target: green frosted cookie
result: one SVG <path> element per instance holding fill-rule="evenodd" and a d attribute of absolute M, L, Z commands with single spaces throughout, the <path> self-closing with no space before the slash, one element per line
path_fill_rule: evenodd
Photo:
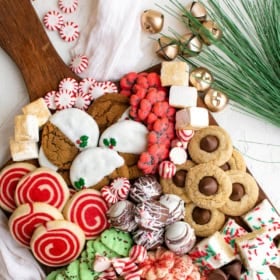
<path fill-rule="evenodd" d="M 64 270 L 63 268 L 59 269 L 58 269 L 54 271 L 53 271 L 48 275 L 47 276 L 46 280 L 56 280 L 56 276 Z"/>
<path fill-rule="evenodd" d="M 55 280 L 80 280 L 79 271 L 79 266 L 80 262 L 78 259 L 72 262 L 65 268 L 63 272 L 57 274 Z"/>
<path fill-rule="evenodd" d="M 90 257 L 91 261 L 89 261 L 87 253 L 88 250 L 87 249 L 83 251 L 81 255 L 79 269 L 80 269 L 79 274 L 81 280 L 93 280 L 98 279 L 98 277 L 100 273 L 98 273 L 92 270 L 92 266 L 94 255 L 93 253 L 93 257 Z M 95 251 L 92 248 L 90 251 L 91 253 Z M 92 245 L 90 246 L 93 246 L 93 242 Z M 87 245 L 88 247 L 88 244 Z"/>
<path fill-rule="evenodd" d="M 119 255 L 126 257 L 129 255 L 129 252 L 133 244 L 133 241 L 130 234 L 126 232 L 114 229 L 113 227 L 102 232 L 101 237 L 101 242 L 107 246 L 110 249 Z"/>
<path fill-rule="evenodd" d="M 94 248 L 94 240 L 89 240 L 88 242 L 87 240 L 86 249 L 88 263 L 92 264 L 93 261 L 95 256 L 96 252 Z"/>
<path fill-rule="evenodd" d="M 110 249 L 106 246 L 103 244 L 107 244 L 101 241 L 101 238 L 97 238 L 96 240 L 95 238 L 93 245 L 95 252 L 103 256 L 105 256 L 109 258 L 119 257 L 121 256 L 114 251 Z"/>

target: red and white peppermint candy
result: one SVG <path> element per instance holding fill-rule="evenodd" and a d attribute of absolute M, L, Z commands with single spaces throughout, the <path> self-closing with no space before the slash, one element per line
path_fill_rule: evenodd
<path fill-rule="evenodd" d="M 46 28 L 52 31 L 56 31 L 60 29 L 63 23 L 64 22 L 63 17 L 61 13 L 57 11 L 48 11 L 43 18 L 43 22 Z"/>
<path fill-rule="evenodd" d="M 9 228 L 12 235 L 18 242 L 24 246 L 29 247 L 31 238 L 34 231 L 36 227 L 49 221 L 61 219 L 65 219 L 64 218 L 60 211 L 52 206 L 44 203 L 29 203 L 18 206 L 9 219 Z"/>
<path fill-rule="evenodd" d="M 176 167 L 174 163 L 166 160 L 167 161 L 163 161 L 159 164 L 159 168 L 158 170 L 160 177 L 164 178 L 165 179 L 170 179 L 175 175 L 176 171 Z"/>
<path fill-rule="evenodd" d="M 68 78 L 70 77 L 62 79 L 59 83 L 59 91 L 64 91 L 64 90 L 72 93 L 76 93 L 78 92 L 79 84 L 74 78 Z"/>
<path fill-rule="evenodd" d="M 112 191 L 110 186 L 104 186 L 103 188 L 102 186 L 101 192 L 100 190 L 101 194 L 101 195 L 106 202 L 109 206 L 117 202 L 118 202 L 118 196 L 114 193 Z"/>
<path fill-rule="evenodd" d="M 103 95 L 106 93 L 107 93 L 106 85 L 102 82 L 95 82 L 94 85 L 89 88 L 89 92 L 91 95 L 92 100 L 94 100 Z"/>
<path fill-rule="evenodd" d="M 96 253 L 95 256 L 93 264 L 93 270 L 97 272 L 102 272 L 110 268 L 111 264 L 111 260 L 105 256 L 99 255 L 101 254 Z"/>
<path fill-rule="evenodd" d="M 61 175 L 56 172 L 52 170 L 47 168 L 42 167 L 38 168 L 24 176 L 18 183 L 16 187 L 15 194 L 15 201 L 18 206 L 25 203 L 42 202 L 47 203 L 55 207 L 61 211 L 70 195 L 68 187 Z"/>
<path fill-rule="evenodd" d="M 16 163 L 6 166 L 0 173 L 0 207 L 9 212 L 13 212 L 16 208 L 17 206 L 14 199 L 15 190 L 18 183 L 25 175 L 37 168 L 33 165 L 28 163 Z"/>
<path fill-rule="evenodd" d="M 169 157 L 171 161 L 175 164 L 179 165 L 185 163 L 187 159 L 187 154 L 185 149 L 181 147 L 174 147 L 170 150 L 169 155 Z"/>
<path fill-rule="evenodd" d="M 184 142 L 186 142 L 190 141 L 190 140 L 194 135 L 194 130 L 193 130 L 179 129 L 181 130 L 176 130 L 176 134 L 179 139 L 180 140 Z"/>
<path fill-rule="evenodd" d="M 135 245 L 130 249 L 129 256 L 133 262 L 138 263 L 142 263 L 147 257 L 147 251 L 145 247 L 141 245 Z"/>
<path fill-rule="evenodd" d="M 47 95 L 44 96 L 44 100 L 48 108 L 52 110 L 56 110 L 57 106 L 56 108 L 55 97 L 58 92 L 53 90 L 54 91 L 51 91 L 45 94 Z"/>
<path fill-rule="evenodd" d="M 89 78 L 85 78 L 81 80 L 79 84 L 78 89 L 79 92 L 84 94 L 88 94 L 89 92 L 90 87 L 94 85 L 96 81 L 94 78 L 87 77 Z M 91 95 L 90 96 L 91 98 Z"/>
<path fill-rule="evenodd" d="M 38 227 L 34 232 L 31 240 L 30 245 L 32 252 L 38 261 L 48 266 L 52 267 L 56 267 L 63 266 L 70 263 L 77 258 L 80 254 L 84 247 L 85 241 L 85 237 L 83 231 L 75 224 L 65 220 L 57 220 L 53 221 L 50 221 L 45 224 Z"/>
<path fill-rule="evenodd" d="M 74 93 L 70 92 L 66 90 L 61 90 L 58 92 L 56 92 L 54 99 L 54 100 L 56 107 L 57 110 L 61 110 L 71 108 L 74 106 L 75 102 L 75 98 Z"/>
<path fill-rule="evenodd" d="M 129 273 L 124 276 L 124 280 L 141 280 L 142 270 L 140 269 L 137 270 Z"/>
<path fill-rule="evenodd" d="M 82 110 L 87 110 L 91 102 L 91 98 L 89 94 L 79 92 L 74 95 L 75 99 L 74 107 Z"/>
<path fill-rule="evenodd" d="M 64 217 L 68 220 L 78 225 L 83 231 L 85 233 L 86 239 L 92 239 L 97 237 L 102 232 L 109 227 L 109 224 L 106 215 L 108 208 L 100 192 L 96 190 L 92 189 L 85 189 L 75 193 L 72 197 L 67 203 L 63 211 Z"/>
<path fill-rule="evenodd" d="M 172 148 L 175 147 L 181 147 L 185 149 L 186 150 L 188 146 L 188 142 L 183 142 L 185 141 L 179 140 L 177 137 L 175 140 L 174 138 L 171 142 L 171 146 Z"/>
<path fill-rule="evenodd" d="M 59 8 L 65 13 L 72 13 L 77 9 L 78 5 L 78 0 L 59 0 L 58 3 Z"/>
<path fill-rule="evenodd" d="M 117 85 L 111 81 L 106 81 L 102 83 L 104 84 L 106 89 L 106 93 L 117 93 L 118 91 Z"/>
<path fill-rule="evenodd" d="M 76 55 L 71 59 L 70 66 L 71 69 L 74 73 L 79 74 L 83 72 L 87 69 L 88 65 L 88 60 L 87 56 L 83 55 Z"/>
<path fill-rule="evenodd" d="M 130 258 L 126 257 L 127 258 L 118 258 L 112 259 L 112 265 L 115 270 L 117 274 L 122 275 L 124 275 L 124 271 L 126 266 L 130 266 L 130 265 L 132 262 Z"/>
<path fill-rule="evenodd" d="M 118 200 L 123 200 L 127 198 L 129 193 L 130 187 L 131 187 L 130 183 L 128 179 L 123 177 L 119 177 L 119 178 L 114 179 L 110 185 L 110 188 L 113 194 L 116 194 L 118 198 Z"/>
<path fill-rule="evenodd" d="M 61 26 L 59 30 L 59 34 L 61 38 L 62 39 L 67 42 L 71 42 L 75 40 L 79 37 L 80 33 L 78 24 L 77 24 L 72 21 L 67 21 L 69 22 L 64 22 Z"/>
<path fill-rule="evenodd" d="M 108 269 L 104 271 L 100 274 L 98 279 L 107 280 L 113 280 L 117 279 L 117 275 L 113 267 L 112 267 L 108 268 Z"/>

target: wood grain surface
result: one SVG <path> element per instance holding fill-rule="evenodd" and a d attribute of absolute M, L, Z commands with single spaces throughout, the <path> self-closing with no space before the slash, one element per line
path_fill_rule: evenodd
<path fill-rule="evenodd" d="M 81 79 L 73 73 L 64 63 L 52 45 L 42 26 L 41 22 L 33 8 L 30 0 L 0 0 L 0 45 L 17 65 L 23 76 L 28 92 L 31 101 L 43 96 L 48 91 L 56 89 L 60 80 L 66 77 L 73 77 L 79 81 Z M 160 69 L 160 64 L 145 71 L 151 72 L 154 71 L 159 73 Z M 278 280 L 280 278 L 280 269 L 271 268 Z M 261 187 L 258 202 L 262 201 L 266 196 Z M 211 114 L 209 114 L 210 124 L 217 125 L 217 123 Z M 199 97 L 198 106 L 205 107 L 203 101 Z M 241 218 L 236 217 L 237 222 L 246 227 Z M 50 272 L 53 268 L 43 267 L 46 272 Z"/>

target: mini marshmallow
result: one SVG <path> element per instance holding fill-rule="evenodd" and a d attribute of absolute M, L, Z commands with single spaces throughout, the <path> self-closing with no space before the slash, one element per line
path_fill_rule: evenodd
<path fill-rule="evenodd" d="M 15 141 L 19 142 L 20 141 L 29 141 L 38 142 L 39 140 L 39 127 L 37 118 L 33 115 L 16 115 L 14 121 L 15 125 L 14 129 L 14 133 Z"/>
<path fill-rule="evenodd" d="M 197 105 L 197 99 L 198 93 L 197 95 L 197 90 L 195 87 L 177 86 L 171 86 L 169 96 L 169 104 L 174 107 L 177 108 L 196 107 Z"/>
<path fill-rule="evenodd" d="M 51 114 L 43 98 L 40 98 L 36 100 L 23 107 L 22 110 L 25 115 L 33 115 L 37 117 L 39 126 L 40 127 L 46 123 L 51 115 Z"/>
<path fill-rule="evenodd" d="M 178 61 L 163 61 L 161 65 L 161 75 L 160 77 L 162 86 L 174 86 L 172 85 L 181 86 L 187 86 L 189 83 L 189 67 L 187 63 L 186 62 Z"/>
<path fill-rule="evenodd" d="M 176 130 L 185 129 L 191 129 L 196 130 L 200 129 L 209 125 L 209 119 L 208 110 L 204 108 L 200 107 L 190 107 L 188 108 L 182 109 L 176 112 L 176 122 L 175 126 Z"/>
<path fill-rule="evenodd" d="M 13 139 L 10 139 L 10 150 L 13 161 L 21 161 L 25 160 L 38 158 L 38 146 L 37 142 L 27 141 L 18 141 L 18 142 Z"/>

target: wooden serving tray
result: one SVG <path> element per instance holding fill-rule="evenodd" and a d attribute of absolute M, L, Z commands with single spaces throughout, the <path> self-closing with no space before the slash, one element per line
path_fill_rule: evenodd
<path fill-rule="evenodd" d="M 30 0 L 0 0 L 0 45 L 7 53 L 17 65 L 23 76 L 28 92 L 31 101 L 43 96 L 47 92 L 57 88 L 59 81 L 66 77 L 72 77 L 78 81 L 81 79 L 71 71 L 64 63 L 49 40 L 33 7 Z M 145 71 L 150 72 L 160 72 L 160 65 L 157 65 Z M 267 197 L 260 187 L 258 203 Z M 271 268 L 277 279 L 280 279 L 280 269 Z M 213 117 L 209 112 L 210 125 L 218 125 Z M 236 221 L 241 225 L 245 226 L 240 217 L 235 217 Z M 198 102 L 198 106 L 205 107 L 203 101 L 199 97 Z M 43 267 L 47 274 L 54 269 L 49 267 Z"/>

